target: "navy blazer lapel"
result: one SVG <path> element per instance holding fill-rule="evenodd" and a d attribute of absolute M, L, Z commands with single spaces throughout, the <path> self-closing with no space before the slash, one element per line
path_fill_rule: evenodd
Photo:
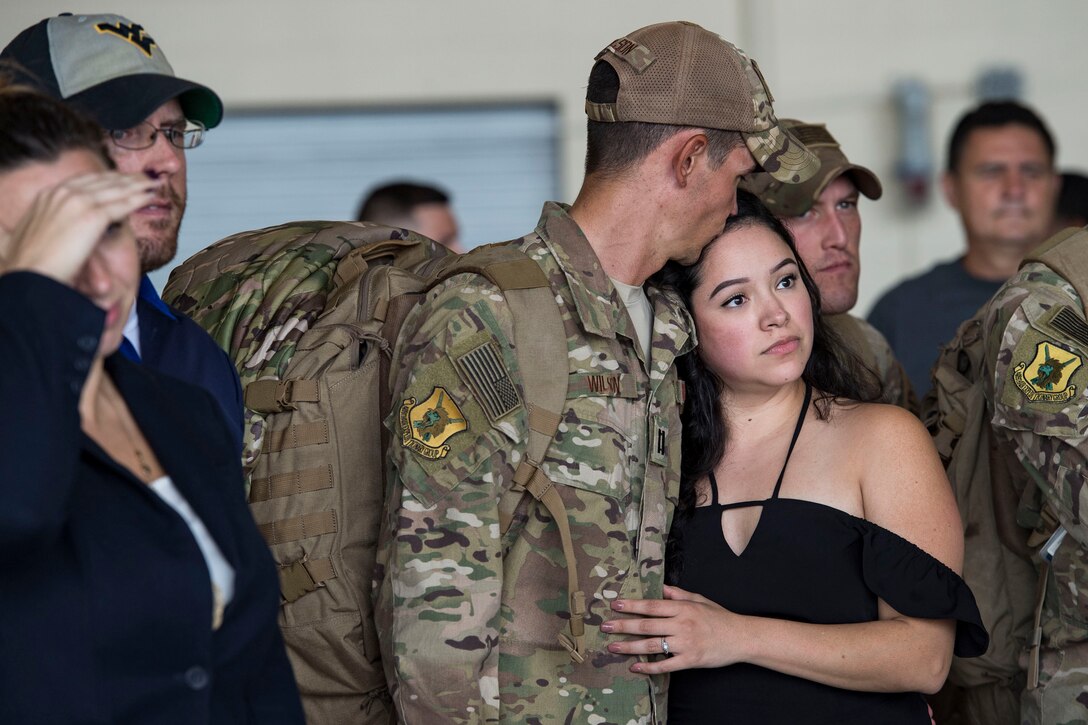
<path fill-rule="evenodd" d="M 219 421 L 209 422 L 207 435 L 200 435 L 191 428 L 192 417 L 188 415 L 170 415 L 171 410 L 191 410 L 196 407 L 211 415 L 219 414 L 210 401 L 207 406 L 192 406 L 193 396 L 207 397 L 207 393 L 195 387 L 149 370 L 143 365 L 126 360 L 118 353 L 106 359 L 107 369 L 140 428 L 163 468 L 203 522 L 228 562 L 237 570 L 240 564 L 238 547 L 223 498 L 231 494 L 223 488 L 234 485 L 241 490 L 243 483 L 240 477 L 237 481 L 227 480 L 235 469 L 217 465 L 218 461 L 231 460 L 215 445 L 228 445 L 229 441 L 218 442 L 212 439 L 211 432 L 223 427 Z M 179 392 L 188 394 L 188 399 Z"/>
<path fill-rule="evenodd" d="M 165 333 L 164 327 L 175 323 L 165 316 L 144 299 L 137 297 L 136 302 L 138 319 L 139 323 L 140 353 L 142 362 L 156 369 L 161 367 L 161 346 L 158 342 Z"/>

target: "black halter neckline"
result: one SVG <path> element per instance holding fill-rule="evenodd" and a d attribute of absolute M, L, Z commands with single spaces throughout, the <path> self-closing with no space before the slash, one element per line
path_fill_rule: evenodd
<path fill-rule="evenodd" d="M 786 469 L 802 429 L 811 400 L 812 394 L 812 389 L 810 384 L 806 382 L 804 397 L 785 459 L 782 466 L 771 497 L 762 501 L 745 501 L 726 504 L 720 504 L 718 500 L 718 488 L 716 478 L 713 471 L 709 472 L 709 480 L 712 496 L 711 505 L 724 509 L 761 504 L 768 500 L 774 500 L 778 498 Z"/>

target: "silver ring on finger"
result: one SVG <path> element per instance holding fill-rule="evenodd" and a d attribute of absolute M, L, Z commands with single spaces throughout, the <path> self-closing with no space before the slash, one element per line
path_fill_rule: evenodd
<path fill-rule="evenodd" d="M 662 637 L 660 643 L 661 641 L 661 649 L 663 654 L 667 657 L 671 656 L 669 644 L 667 641 L 666 637 Z"/>

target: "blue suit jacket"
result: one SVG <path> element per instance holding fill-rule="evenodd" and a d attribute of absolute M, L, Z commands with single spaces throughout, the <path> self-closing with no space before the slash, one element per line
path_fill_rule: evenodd
<path fill-rule="evenodd" d="M 237 372 L 229 357 L 203 329 L 189 318 L 166 305 L 158 296 L 149 279 L 144 276 L 136 303 L 139 322 L 141 361 L 150 367 L 205 389 L 214 397 L 227 419 L 239 451 L 241 450 L 243 426 L 243 401 Z"/>
<path fill-rule="evenodd" d="M 0 275 L 0 398 L 6 403 L 0 426 L 0 723 L 183 724 L 303 723 L 302 710 L 277 624 L 279 589 L 274 564 L 247 508 L 238 453 L 217 404 L 204 391 L 113 354 L 105 366 L 163 467 L 202 520 L 236 573 L 236 591 L 219 630 L 211 630 L 212 603 L 208 569 L 187 525 L 175 511 L 82 433 L 76 404 L 101 332 L 104 314 L 75 291 L 31 272 Z"/>

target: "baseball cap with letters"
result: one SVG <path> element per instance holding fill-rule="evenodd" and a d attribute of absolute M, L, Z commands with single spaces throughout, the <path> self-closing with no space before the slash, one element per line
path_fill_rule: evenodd
<path fill-rule="evenodd" d="M 808 212 L 831 182 L 843 174 L 849 175 L 859 192 L 874 201 L 882 196 L 882 186 L 874 173 L 865 167 L 850 162 L 824 124 L 811 124 L 792 119 L 783 119 L 779 122 L 819 157 L 821 165 L 818 173 L 803 183 L 792 185 L 784 185 L 768 173 L 754 173 L 747 176 L 741 182 L 742 187 L 755 194 L 776 215 L 782 217 L 800 216 Z"/>
<path fill-rule="evenodd" d="M 165 102 L 177 98 L 187 118 L 202 122 L 207 129 L 218 125 L 223 115 L 222 102 L 214 92 L 205 86 L 176 77 L 162 50 L 143 27 L 119 15 L 75 15 L 66 13 L 42 21 L 23 31 L 0 52 L 0 60 L 14 73 L 16 82 L 23 83 L 66 102 L 87 113 L 106 129 L 128 129 L 144 120 Z"/>
<path fill-rule="evenodd" d="M 647 26 L 616 40 L 598 54 L 594 60 L 608 63 L 619 76 L 619 90 L 614 101 L 586 100 L 586 112 L 591 120 L 602 122 L 638 122 L 687 126 L 740 132 L 753 155 L 763 170 L 785 183 L 799 183 L 815 175 L 819 167 L 819 159 L 778 123 L 773 111 L 773 98 L 755 62 L 729 42 L 697 25 L 686 21 L 676 21 Z"/>

